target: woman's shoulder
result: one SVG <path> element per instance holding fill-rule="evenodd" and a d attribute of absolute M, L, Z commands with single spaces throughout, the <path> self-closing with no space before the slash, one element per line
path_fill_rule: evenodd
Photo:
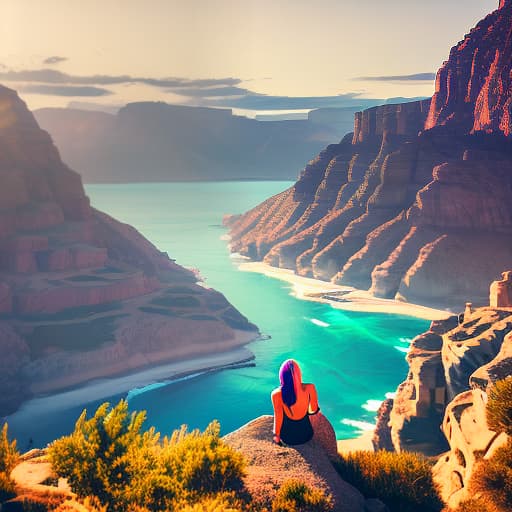
<path fill-rule="evenodd" d="M 312 383 L 303 383 L 303 385 L 304 389 L 311 390 L 311 389 L 316 390 L 316 388 L 314 384 Z"/>
<path fill-rule="evenodd" d="M 278 386 L 278 388 L 275 388 L 271 393 L 271 397 L 281 397 L 281 390 Z"/>

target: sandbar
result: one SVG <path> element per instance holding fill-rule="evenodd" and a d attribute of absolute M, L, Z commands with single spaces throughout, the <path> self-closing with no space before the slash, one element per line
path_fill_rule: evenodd
<path fill-rule="evenodd" d="M 392 299 L 384 299 L 375 297 L 366 291 L 298 275 L 291 270 L 274 267 L 262 262 L 244 262 L 239 265 L 239 270 L 243 271 L 260 273 L 272 278 L 287 282 L 292 285 L 293 295 L 299 299 L 325 303 L 335 308 L 348 311 L 395 314 L 415 317 L 427 320 L 443 320 L 454 314 L 446 310 L 437 309 Z"/>

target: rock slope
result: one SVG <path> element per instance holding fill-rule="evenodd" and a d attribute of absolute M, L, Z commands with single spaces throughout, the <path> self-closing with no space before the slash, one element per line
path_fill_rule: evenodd
<path fill-rule="evenodd" d="M 512 246 L 509 242 L 512 231 L 512 143 L 509 136 L 509 110 L 512 92 L 508 82 L 511 69 L 509 28 L 512 21 L 512 4 L 508 1 L 482 21 L 451 51 L 449 59 L 438 73 L 436 91 L 432 100 L 371 108 L 355 115 L 354 135 L 325 149 L 306 166 L 295 185 L 244 214 L 227 220 L 231 230 L 232 250 L 276 266 L 293 269 L 300 274 L 371 290 L 376 296 L 402 299 L 427 305 L 457 307 L 465 300 L 486 304 L 487 285 L 512 263 Z"/>
<path fill-rule="evenodd" d="M 257 336 L 257 329 L 217 292 L 198 285 L 197 276 L 174 263 L 134 229 L 90 207 L 79 175 L 64 165 L 48 134 L 40 129 L 33 116 L 14 91 L 0 86 L 0 265 L 0 416 L 10 413 L 26 398 L 36 392 L 51 392 L 97 377 L 103 377 L 157 363 L 227 350 L 241 345 Z"/>

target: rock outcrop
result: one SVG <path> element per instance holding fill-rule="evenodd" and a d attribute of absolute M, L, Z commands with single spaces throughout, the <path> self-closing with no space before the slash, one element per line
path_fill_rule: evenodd
<path fill-rule="evenodd" d="M 487 303 L 488 283 L 498 277 L 512 263 L 512 246 L 509 242 L 512 231 L 512 144 L 509 131 L 509 112 L 512 95 L 509 78 L 511 68 L 509 27 L 512 20 L 512 5 L 506 1 L 498 10 L 487 17 L 451 52 L 450 57 L 438 74 L 436 93 L 432 100 L 371 108 L 355 115 L 354 135 L 328 147 L 306 166 L 295 185 L 244 214 L 226 220 L 231 229 L 232 250 L 275 266 L 292 269 L 301 274 L 369 290 L 379 297 L 393 298 L 440 307 L 458 307 L 466 299 L 482 305 Z"/>
<path fill-rule="evenodd" d="M 0 415 L 5 415 L 16 409 L 20 402 L 35 392 L 50 392 L 95 378 L 136 369 L 163 361 L 188 358 L 238 347 L 257 336 L 257 328 L 231 306 L 220 293 L 197 284 L 198 276 L 174 263 L 133 228 L 91 208 L 79 175 L 64 165 L 49 135 L 39 128 L 33 116 L 13 90 L 0 87 L 0 281 Z"/>
<path fill-rule="evenodd" d="M 497 381 L 512 376 L 512 306 L 488 306 L 474 309 L 468 304 L 464 313 L 444 321 L 433 322 L 429 331 L 415 338 L 408 353 L 409 373 L 406 379 L 398 388 L 389 414 L 389 404 L 379 412 L 379 429 L 374 441 L 377 448 L 391 449 L 387 440 L 391 438 L 394 451 L 419 451 L 431 455 L 440 455 L 434 471 L 435 478 L 441 489 L 443 498 L 450 506 L 456 507 L 459 501 L 469 497 L 467 488 L 475 463 L 483 458 L 489 458 L 507 439 L 507 435 L 494 433 L 487 425 L 485 409 L 488 388 Z M 491 285 L 491 298 L 497 284 L 508 283 L 509 272 L 505 272 L 503 280 Z"/>
<path fill-rule="evenodd" d="M 318 439 L 317 428 L 315 426 L 315 437 L 309 443 L 292 447 L 277 446 L 272 440 L 271 436 L 273 420 L 273 416 L 262 416 L 250 422 L 234 432 L 227 435 L 223 438 L 231 447 L 243 453 L 248 463 L 247 472 L 244 482 L 248 491 L 257 502 L 270 505 L 277 490 L 282 483 L 290 479 L 297 479 L 303 481 L 311 487 L 319 488 L 330 494 L 334 500 L 334 510 L 342 512 L 346 511 L 361 512 L 365 511 L 365 500 L 359 491 L 341 479 L 335 470 L 328 455 L 324 450 L 325 442 Z M 323 417 L 319 421 L 324 423 L 329 421 Z"/>

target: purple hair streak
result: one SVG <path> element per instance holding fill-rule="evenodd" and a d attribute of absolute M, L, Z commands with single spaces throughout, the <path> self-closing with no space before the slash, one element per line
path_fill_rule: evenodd
<path fill-rule="evenodd" d="M 281 366 L 279 372 L 279 376 L 281 387 L 282 401 L 289 407 L 296 403 L 296 392 L 294 382 L 294 372 L 296 365 L 295 361 L 293 359 L 289 359 L 284 362 Z"/>

